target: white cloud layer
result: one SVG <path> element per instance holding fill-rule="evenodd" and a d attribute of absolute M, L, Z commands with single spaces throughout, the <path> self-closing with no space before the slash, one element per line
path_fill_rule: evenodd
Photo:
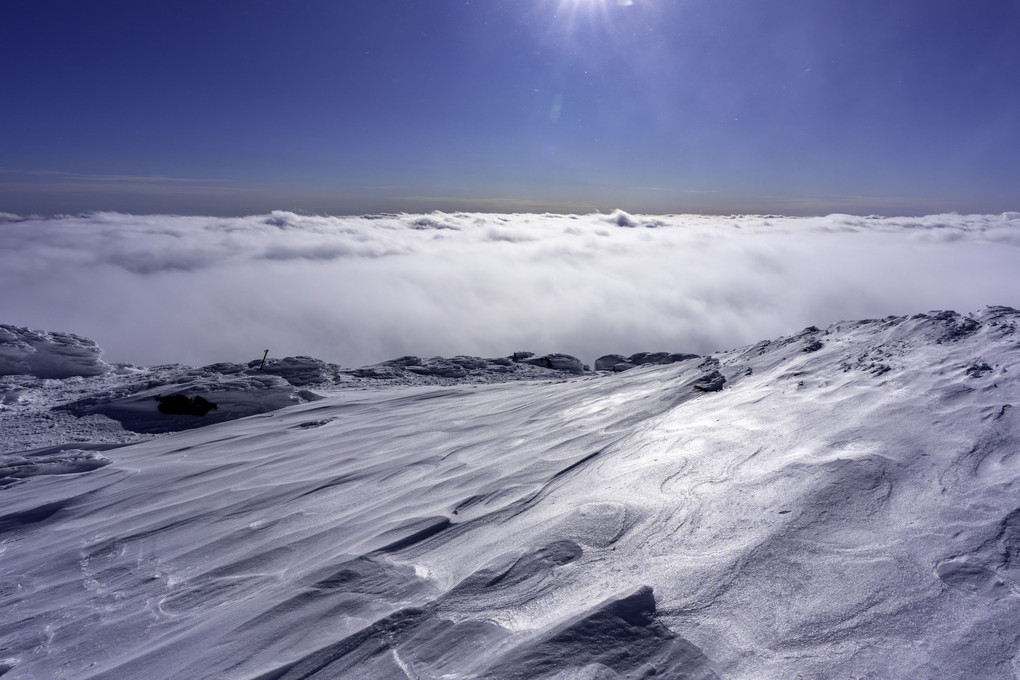
<path fill-rule="evenodd" d="M 269 347 L 271 356 L 310 355 L 353 367 L 408 354 L 503 356 L 517 350 L 572 353 L 590 364 L 601 354 L 658 351 L 709 353 L 835 321 L 941 309 L 972 311 L 992 303 L 1020 307 L 1020 214 L 885 218 L 838 215 L 817 218 L 660 216 L 629 215 L 618 211 L 610 215 L 503 215 L 466 213 L 367 217 L 313 217 L 283 212 L 240 218 L 138 216 L 109 213 L 51 219 L 0 219 L 0 323 L 87 335 L 106 349 L 106 360 L 148 364 L 180 362 L 196 365 L 258 358 Z"/>

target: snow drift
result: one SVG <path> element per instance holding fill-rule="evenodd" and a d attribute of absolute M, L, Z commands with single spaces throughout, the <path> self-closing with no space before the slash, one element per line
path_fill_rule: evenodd
<path fill-rule="evenodd" d="M 361 376 L 315 383 L 317 400 L 100 451 L 85 441 L 5 454 L 23 465 L 0 490 L 0 666 L 9 678 L 233 678 L 248 680 L 312 678 L 666 678 L 785 679 L 797 677 L 1015 678 L 1020 640 L 1020 420 L 1020 311 L 996 306 L 972 315 L 942 312 L 836 324 L 726 352 L 664 364 L 627 362 L 626 372 L 537 372 L 529 380 L 498 383 L 465 376 L 444 384 L 397 384 Z M 36 384 L 14 375 L 23 393 L 3 408 L 48 411 L 61 399 L 81 401 L 88 388 L 140 376 L 111 374 Z M 74 468 L 89 457 L 104 464 Z"/>

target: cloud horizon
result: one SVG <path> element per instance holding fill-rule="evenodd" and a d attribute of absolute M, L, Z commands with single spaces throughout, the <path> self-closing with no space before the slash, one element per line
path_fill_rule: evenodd
<path fill-rule="evenodd" d="M 346 366 L 361 366 L 408 354 L 506 356 L 516 351 L 565 352 L 591 364 L 601 354 L 652 351 L 711 353 L 793 333 L 807 326 L 944 309 L 971 312 L 989 305 L 1020 306 L 1020 213 L 893 218 L 832 215 L 824 217 L 637 215 L 620 212 L 587 215 L 442 213 L 341 217 L 307 216 L 283 211 L 233 218 L 104 213 L 47 219 L 22 219 L 10 214 L 0 224 L 0 322 L 92 337 L 105 351 L 105 360 L 143 365 L 251 360 L 269 348 L 271 356 L 309 355 Z"/>

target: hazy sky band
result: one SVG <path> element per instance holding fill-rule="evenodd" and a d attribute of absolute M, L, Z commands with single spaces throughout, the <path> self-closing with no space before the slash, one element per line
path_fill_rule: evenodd
<path fill-rule="evenodd" d="M 333 214 L 444 210 L 591 212 L 619 207 L 636 212 L 924 214 L 947 211 L 992 213 L 1016 209 L 1020 139 L 1020 40 L 1020 6 L 1013 0 L 908 0 L 891 4 L 872 0 L 632 0 L 452 0 L 340 3 L 323 1 L 104 2 L 95 3 L 9 2 L 0 7 L 0 76 L 7 104 L 0 113 L 0 211 L 49 215 L 94 210 L 236 215 L 287 209 Z"/>

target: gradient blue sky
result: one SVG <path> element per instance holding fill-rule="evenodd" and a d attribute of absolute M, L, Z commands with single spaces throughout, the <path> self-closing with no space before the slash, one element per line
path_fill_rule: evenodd
<path fill-rule="evenodd" d="M 620 208 L 634 212 L 882 213 L 995 212 L 1020 209 L 1020 0 L 365 0 L 77 1 L 5 0 L 0 12 L 0 212 L 48 214 L 100 210 L 230 215 L 282 209 L 334 214 L 445 210 L 584 212 Z"/>

